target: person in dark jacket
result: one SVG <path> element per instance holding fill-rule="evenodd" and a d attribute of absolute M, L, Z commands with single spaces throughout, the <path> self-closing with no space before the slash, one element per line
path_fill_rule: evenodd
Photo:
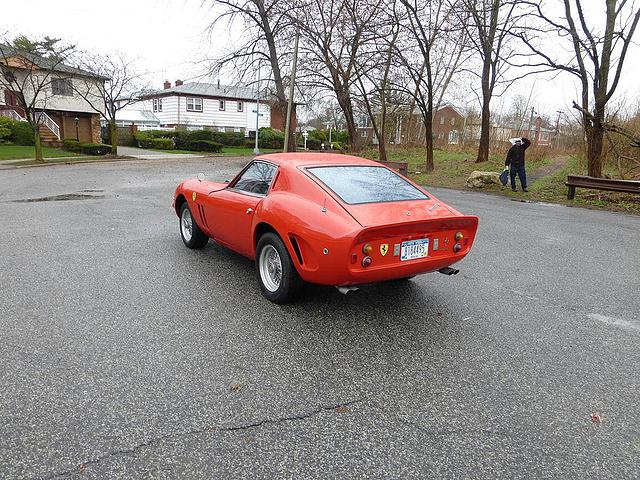
<path fill-rule="evenodd" d="M 517 191 L 515 179 L 516 175 L 519 177 L 523 192 L 527 192 L 527 184 L 525 166 L 525 151 L 532 143 L 526 138 L 516 138 L 513 145 L 509 150 L 506 157 L 505 166 L 510 166 L 510 178 L 512 191 Z"/>

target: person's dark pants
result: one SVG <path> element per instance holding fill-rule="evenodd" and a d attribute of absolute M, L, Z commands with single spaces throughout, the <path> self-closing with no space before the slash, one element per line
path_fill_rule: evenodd
<path fill-rule="evenodd" d="M 519 178 L 522 188 L 525 189 L 527 188 L 527 182 L 526 177 L 525 166 L 521 164 L 517 165 L 511 164 L 510 169 L 510 175 L 511 187 L 514 191 L 516 188 L 516 173 Z"/>

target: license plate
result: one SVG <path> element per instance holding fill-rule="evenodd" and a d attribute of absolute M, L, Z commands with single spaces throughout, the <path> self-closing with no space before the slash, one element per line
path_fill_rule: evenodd
<path fill-rule="evenodd" d="M 417 240 L 414 240 L 402 242 L 401 247 L 401 251 L 400 260 L 403 261 L 416 259 L 423 258 L 427 257 L 428 253 L 429 239 L 421 239 Z"/>

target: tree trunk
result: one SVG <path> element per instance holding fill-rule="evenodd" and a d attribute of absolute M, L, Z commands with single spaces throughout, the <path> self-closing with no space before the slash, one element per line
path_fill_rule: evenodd
<path fill-rule="evenodd" d="M 35 154 L 35 158 L 37 162 L 44 162 L 42 147 L 39 131 L 39 126 L 40 125 L 36 124 L 34 136 Z"/>
<path fill-rule="evenodd" d="M 480 163 L 488 161 L 489 156 L 490 136 L 490 111 L 489 104 L 490 98 L 484 97 L 483 101 L 481 119 L 481 132 L 476 163 Z"/>
<path fill-rule="evenodd" d="M 351 98 L 347 92 L 343 90 L 338 91 L 336 88 L 336 95 L 338 102 L 345 117 L 348 136 L 348 140 L 351 146 L 352 151 L 357 152 L 359 149 L 357 134 L 357 128 L 355 123 Z"/>
<path fill-rule="evenodd" d="M 118 141 L 117 128 L 115 119 L 111 119 L 109 122 L 109 131 L 111 146 L 112 147 L 111 152 L 112 155 L 118 155 Z"/>
<path fill-rule="evenodd" d="M 426 159 L 425 168 L 426 172 L 431 172 L 434 170 L 433 151 L 433 112 L 429 112 L 425 119 L 425 133 L 426 155 Z"/>
<path fill-rule="evenodd" d="M 588 171 L 589 176 L 598 178 L 602 177 L 602 155 L 604 140 L 604 131 L 602 124 L 599 120 L 594 120 L 593 124 L 589 129 L 587 135 L 587 149 Z"/>

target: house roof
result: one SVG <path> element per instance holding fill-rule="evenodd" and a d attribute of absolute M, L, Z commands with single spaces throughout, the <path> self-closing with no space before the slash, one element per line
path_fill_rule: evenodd
<path fill-rule="evenodd" d="M 165 89 L 157 90 L 143 95 L 142 98 L 149 98 L 174 94 L 196 96 L 253 100 L 256 98 L 256 90 L 252 88 L 214 84 L 198 82 L 191 82 Z"/>
<path fill-rule="evenodd" d="M 108 80 L 108 77 L 96 74 L 87 70 L 61 63 L 56 59 L 51 58 L 25 52 L 19 51 L 8 45 L 4 44 L 0 44 L 0 58 L 21 57 L 36 65 L 41 68 L 48 69 L 57 72 L 73 75 L 97 78 L 105 80 Z"/>
<path fill-rule="evenodd" d="M 454 105 L 450 104 L 445 104 L 443 105 L 442 105 L 437 109 L 435 113 L 436 113 L 448 107 L 455 111 L 459 116 L 464 118 L 466 116 L 458 110 Z"/>

